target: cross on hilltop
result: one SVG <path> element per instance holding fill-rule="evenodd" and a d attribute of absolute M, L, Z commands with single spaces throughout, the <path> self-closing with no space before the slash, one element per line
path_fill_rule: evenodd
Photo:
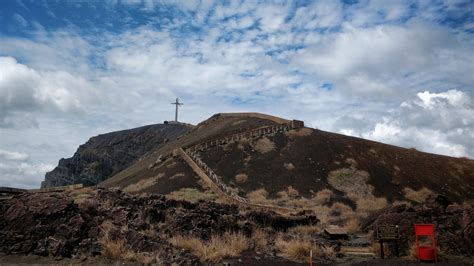
<path fill-rule="evenodd" d="M 184 104 L 179 102 L 179 98 L 176 98 L 176 101 L 174 103 L 170 103 L 176 106 L 175 113 L 175 122 L 178 122 L 178 107 L 182 105 L 184 105 Z"/>

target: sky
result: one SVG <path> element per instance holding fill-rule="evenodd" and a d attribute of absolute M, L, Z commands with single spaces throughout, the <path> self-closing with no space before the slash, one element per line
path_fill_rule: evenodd
<path fill-rule="evenodd" d="M 65 0 L 2 0 L 0 4 L 0 185 L 29 188 L 39 187 L 45 173 L 53 169 L 61 158 L 71 157 L 79 145 L 98 134 L 173 120 L 175 107 L 170 104 L 178 97 L 184 104 L 180 110 L 180 121 L 195 124 L 219 112 L 261 112 L 286 118 L 304 120 L 307 126 L 433 153 L 474 159 L 474 2 L 469 0 L 371 1 L 367 0 L 325 1 L 241 1 Z"/>

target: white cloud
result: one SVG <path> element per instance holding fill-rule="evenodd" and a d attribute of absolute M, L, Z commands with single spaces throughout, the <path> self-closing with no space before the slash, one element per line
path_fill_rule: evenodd
<path fill-rule="evenodd" d="M 358 128 L 342 128 L 338 131 L 342 133 L 407 147 L 414 147 L 423 151 L 453 156 L 463 156 L 474 157 L 474 148 L 472 145 L 474 138 L 474 102 L 468 93 L 457 90 L 451 90 L 439 93 L 432 93 L 428 91 L 417 93 L 415 99 L 403 102 L 398 108 L 393 110 L 380 121 L 376 123 L 372 129 L 365 131 Z"/>
<path fill-rule="evenodd" d="M 295 65 L 324 80 L 329 80 L 335 84 L 337 89 L 345 90 L 351 94 L 362 94 L 373 97 L 385 97 L 389 94 L 393 97 L 405 97 L 423 88 L 430 88 L 438 91 L 447 89 L 454 86 L 465 86 L 474 84 L 474 78 L 469 73 L 474 71 L 474 56 L 471 52 L 474 48 L 472 43 L 460 41 L 446 29 L 418 23 L 411 23 L 407 25 L 394 26 L 390 25 L 384 25 L 371 28 L 355 28 L 347 25 L 343 31 L 323 36 L 321 40 L 301 51 L 293 60 Z"/>
<path fill-rule="evenodd" d="M 19 161 L 23 161 L 29 158 L 28 154 L 23 153 L 19 152 L 11 151 L 0 149 L 0 159 L 12 160 Z"/>
<path fill-rule="evenodd" d="M 38 188 L 38 184 L 44 179 L 44 175 L 45 173 L 54 169 L 54 166 L 50 164 L 33 164 L 25 162 L 14 163 L 10 162 L 7 163 L 0 161 L 0 183 L 3 186 L 17 187 L 26 188 Z"/>
<path fill-rule="evenodd" d="M 290 24 L 293 27 L 295 27 L 299 30 L 304 29 L 308 29 L 325 28 L 339 26 L 342 21 L 343 17 L 342 8 L 342 3 L 335 1 L 314 1 L 308 6 L 300 7 L 296 10 L 293 18 Z"/>
<path fill-rule="evenodd" d="M 0 57 L 0 126 L 10 126 L 9 122 L 14 122 L 11 118 L 12 113 L 19 112 L 31 112 L 51 109 L 63 112 L 77 112 L 83 110 L 84 105 L 88 103 L 95 102 L 97 94 L 86 80 L 80 77 L 76 77 L 64 71 L 37 71 L 25 65 L 18 63 L 13 57 Z"/>

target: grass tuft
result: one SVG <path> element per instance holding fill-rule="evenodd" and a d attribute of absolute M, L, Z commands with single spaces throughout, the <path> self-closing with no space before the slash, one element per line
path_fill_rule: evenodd
<path fill-rule="evenodd" d="M 222 235 L 213 235 L 209 241 L 204 241 L 196 237 L 190 236 L 175 236 L 170 239 L 170 243 L 174 246 L 183 248 L 191 251 L 200 258 L 201 262 L 207 262 L 216 263 L 226 257 L 233 257 L 237 256 L 248 248 L 249 242 L 247 238 L 241 233 L 233 233 L 227 232 Z"/>

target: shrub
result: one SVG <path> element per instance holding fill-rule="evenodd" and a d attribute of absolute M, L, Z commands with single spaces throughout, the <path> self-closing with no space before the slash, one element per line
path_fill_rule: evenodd
<path fill-rule="evenodd" d="M 330 214 L 333 216 L 338 216 L 342 218 L 353 216 L 353 213 L 352 208 L 342 203 L 338 202 L 337 202 L 333 204 L 330 209 Z"/>
<path fill-rule="evenodd" d="M 366 214 L 373 211 L 381 209 L 387 207 L 388 204 L 386 198 L 377 198 L 373 197 L 375 198 L 361 198 L 356 201 L 357 209 L 358 213 L 362 214 Z"/>
<path fill-rule="evenodd" d="M 114 227 L 111 221 L 106 221 L 100 226 L 101 234 L 99 238 L 98 237 L 98 241 L 101 245 L 103 250 L 103 255 L 108 258 L 113 260 L 124 261 L 136 261 L 142 263 L 160 263 L 161 260 L 158 254 L 151 252 L 136 252 L 131 249 L 127 244 L 125 239 L 118 236 L 114 238 L 111 233 Z M 122 227 L 121 231 L 128 230 L 128 227 Z"/>
<path fill-rule="evenodd" d="M 295 166 L 291 163 L 284 163 L 284 167 L 288 170 L 294 170 L 295 168 Z"/>
<path fill-rule="evenodd" d="M 311 242 L 307 240 L 298 239 L 293 239 L 286 241 L 280 236 L 276 239 L 275 244 L 276 249 L 280 252 L 282 256 L 288 259 L 300 262 L 309 261 L 310 252 L 313 248 L 315 250 Z"/>
<path fill-rule="evenodd" d="M 267 202 L 268 192 L 263 188 L 248 193 L 247 196 L 250 202 L 255 203 L 263 203 Z"/>
<path fill-rule="evenodd" d="M 248 239 L 241 233 L 233 233 L 227 232 L 222 235 L 213 235 L 209 241 L 204 241 L 198 238 L 191 236 L 175 236 L 170 239 L 170 243 L 174 246 L 190 250 L 199 257 L 202 262 L 208 262 L 215 263 L 219 262 L 222 258 L 230 256 L 238 256 L 242 252 L 248 248 Z"/>
<path fill-rule="evenodd" d="M 239 174 L 235 176 L 235 180 L 240 183 L 243 183 L 247 181 L 248 177 L 246 174 L 242 173 L 240 174 Z"/>
<path fill-rule="evenodd" d="M 317 234 L 321 232 L 321 228 L 319 226 L 313 225 L 301 225 L 299 226 L 293 227 L 289 229 L 290 232 L 302 235 L 308 235 Z"/>
<path fill-rule="evenodd" d="M 329 203 L 330 200 L 333 193 L 331 190 L 327 189 L 324 189 L 317 192 L 314 198 L 316 200 L 317 204 L 321 204 L 321 205 Z"/>
<path fill-rule="evenodd" d="M 425 187 L 423 187 L 419 190 L 417 191 L 412 189 L 408 187 L 405 187 L 403 191 L 404 191 L 404 197 L 408 199 L 420 203 L 425 201 L 428 196 L 435 194 L 434 192 Z"/>
<path fill-rule="evenodd" d="M 209 190 L 202 192 L 194 188 L 183 188 L 179 190 L 169 193 L 169 194 L 165 196 L 170 199 L 180 200 L 184 200 L 192 202 L 196 202 L 200 200 L 215 200 L 219 197 L 216 194 Z"/>
<path fill-rule="evenodd" d="M 263 251 L 267 246 L 268 242 L 268 235 L 264 230 L 260 229 L 255 229 L 252 235 L 251 239 L 254 246 L 255 250 Z"/>
<path fill-rule="evenodd" d="M 351 219 L 347 220 L 343 227 L 347 232 L 352 233 L 358 232 L 360 229 L 360 224 L 358 219 L 354 217 L 355 218 L 349 218 Z"/>

